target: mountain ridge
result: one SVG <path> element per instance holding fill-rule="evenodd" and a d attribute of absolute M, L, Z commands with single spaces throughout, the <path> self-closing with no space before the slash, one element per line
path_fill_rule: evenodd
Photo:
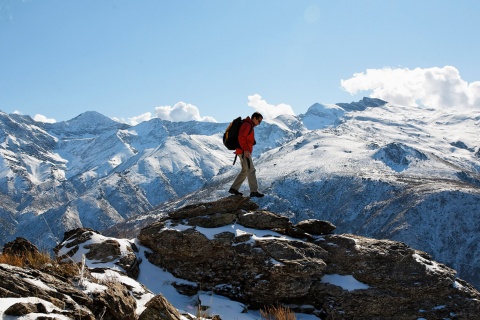
<path fill-rule="evenodd" d="M 474 112 L 445 111 L 392 105 L 380 100 L 363 99 L 359 102 L 347 105 L 314 106 L 301 116 L 284 116 L 266 120 L 256 129 L 257 145 L 254 153 L 260 186 L 268 195 L 257 202 L 264 208 L 281 213 L 294 221 L 299 219 L 320 218 L 333 222 L 341 232 L 357 232 L 361 235 L 401 241 L 432 254 L 438 260 L 457 269 L 462 277 L 479 287 L 479 249 L 474 243 L 480 239 L 471 226 L 478 225 L 480 212 L 475 206 L 479 198 L 480 149 L 478 144 L 479 116 Z M 77 227 L 106 230 L 118 224 L 132 226 L 151 216 L 190 203 L 224 197 L 238 169 L 232 165 L 233 155 L 222 146 L 221 137 L 227 124 L 194 122 L 177 123 L 156 119 L 133 126 L 112 122 L 93 112 L 84 114 L 71 124 L 90 116 L 107 125 L 84 131 L 72 124 L 63 132 L 64 125 L 38 123 L 27 116 L 1 114 L 0 136 L 4 137 L 0 150 L 0 196 L 5 200 L 0 207 L 1 244 L 21 235 L 42 247 L 55 245 L 64 232 Z M 116 232 L 129 232 L 115 227 Z"/>

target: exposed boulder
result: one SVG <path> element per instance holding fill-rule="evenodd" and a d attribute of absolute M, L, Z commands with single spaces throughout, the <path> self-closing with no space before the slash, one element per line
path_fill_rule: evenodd
<path fill-rule="evenodd" d="M 201 284 L 202 288 L 208 289 L 236 300 L 242 301 L 259 308 L 270 301 L 286 301 L 293 297 L 306 295 L 310 286 L 320 279 L 325 264 L 322 259 L 326 254 L 325 250 L 316 245 L 286 237 L 287 229 L 293 226 L 286 218 L 264 210 L 257 210 L 256 204 L 246 198 L 232 196 L 215 202 L 188 207 L 172 213 L 166 218 L 143 229 L 138 237 L 141 242 L 152 249 L 153 253 L 148 256 L 149 261 L 168 270 L 176 276 Z M 204 233 L 191 221 L 198 221 L 199 216 L 205 221 L 211 219 L 216 221 L 211 229 L 212 236 Z M 265 230 L 259 238 L 248 230 Z M 223 215 L 229 217 L 225 219 L 218 218 Z M 224 221 L 222 226 L 218 221 Z M 201 228 L 206 228 L 205 222 Z"/>
<path fill-rule="evenodd" d="M 137 319 L 136 312 L 136 301 L 129 293 L 125 285 L 119 282 L 112 281 L 108 283 L 106 290 L 97 291 L 92 293 L 93 302 L 92 309 L 94 313 L 102 315 L 102 320 L 115 320 L 119 319 L 126 320 L 133 320 Z"/>
<path fill-rule="evenodd" d="M 65 233 L 63 241 L 53 249 L 60 260 L 67 261 L 76 254 L 81 247 L 85 253 L 86 257 L 95 264 L 89 267 L 101 267 L 106 264 L 113 263 L 122 268 L 126 274 L 135 279 L 139 276 L 139 265 L 140 261 L 134 252 L 138 250 L 133 242 L 123 242 L 122 244 L 116 239 L 105 237 L 93 230 L 88 228 L 78 228 Z"/>
<path fill-rule="evenodd" d="M 248 228 L 252 228 L 260 230 L 270 230 L 275 229 L 286 230 L 291 224 L 288 218 L 274 214 L 265 210 L 260 211 L 245 212 L 238 215 L 238 223 Z"/>
<path fill-rule="evenodd" d="M 295 225 L 295 227 L 299 228 L 310 234 L 315 235 L 325 235 L 330 234 L 337 228 L 333 224 L 327 221 L 325 221 L 314 219 L 309 219 L 300 222 Z"/>
<path fill-rule="evenodd" d="M 94 313 L 89 309 L 93 304 L 92 298 L 77 288 L 75 284 L 63 277 L 47 274 L 41 271 L 32 269 L 27 269 L 1 264 L 0 265 L 0 298 L 9 298 L 34 297 L 38 300 L 53 304 L 56 308 L 50 312 L 60 313 L 73 319 L 95 319 Z M 9 314 L 23 315 L 28 313 L 37 312 L 42 308 L 37 304 L 22 303 L 10 307 Z"/>
<path fill-rule="evenodd" d="M 14 304 L 5 310 L 5 315 L 16 316 L 22 316 L 31 313 L 48 313 L 48 311 L 46 307 L 41 303 L 23 303 L 19 302 Z"/>
<path fill-rule="evenodd" d="M 90 277 L 88 271 L 83 271 L 81 267 L 72 263 L 64 264 L 58 264 L 52 260 L 50 265 L 46 265 L 41 269 L 23 268 L 5 264 L 0 264 L 0 298 L 35 298 L 35 303 L 21 301 L 13 304 L 5 310 L 5 315 L 21 316 L 33 313 L 38 314 L 44 314 L 46 318 L 55 318 L 56 314 L 73 319 L 91 320 L 98 319 L 119 319 L 132 320 L 137 319 L 136 310 L 136 301 L 129 292 L 129 288 L 123 283 L 116 281 L 109 281 L 107 285 L 101 284 L 96 278 Z M 19 247 L 26 248 L 28 252 L 35 252 L 28 249 L 35 247 L 26 240 L 17 241 L 12 245 L 7 248 Z M 79 238 L 88 241 L 84 233 L 75 232 L 77 245 L 80 245 Z M 112 247 L 107 244 L 104 249 L 98 248 L 103 252 Z M 93 231 L 89 230 L 89 235 L 95 235 Z M 9 248 L 7 252 L 12 253 Z"/>
<path fill-rule="evenodd" d="M 412 319 L 419 318 L 434 319 L 447 318 L 453 314 L 462 319 L 474 319 L 474 315 L 480 314 L 480 303 L 478 299 L 480 295 L 473 287 L 462 280 L 455 277 L 456 271 L 432 260 L 430 256 L 424 252 L 415 250 L 400 242 L 385 240 L 376 240 L 353 235 L 329 235 L 314 242 L 329 252 L 325 273 L 353 277 L 353 279 L 367 285 L 364 290 L 346 290 L 337 284 L 326 281 L 317 284 L 312 291 L 317 302 L 311 303 L 317 307 L 320 303 L 327 314 L 338 317 L 343 314 L 362 319 L 383 319 L 387 318 L 404 319 Z"/>
<path fill-rule="evenodd" d="M 139 318 L 139 320 L 178 320 L 183 319 L 177 309 L 172 306 L 162 295 L 158 295 L 153 298 L 146 304 L 146 309 L 142 313 Z"/>
<path fill-rule="evenodd" d="M 21 237 L 17 237 L 14 241 L 6 243 L 4 246 L 3 251 L 4 254 L 14 255 L 17 256 L 24 257 L 27 255 L 35 256 L 39 254 L 40 254 L 40 252 L 37 247 L 26 239 Z"/>
<path fill-rule="evenodd" d="M 141 230 L 138 239 L 152 251 L 147 260 L 179 277 L 197 283 L 202 288 L 244 303 L 254 309 L 283 302 L 304 313 L 306 309 L 324 319 L 387 319 L 444 318 L 454 315 L 466 319 L 474 319 L 474 315 L 480 314 L 480 294 L 471 286 L 462 280 L 455 277 L 455 271 L 434 261 L 425 253 L 411 248 L 400 242 L 370 239 L 351 235 L 336 235 L 330 234 L 336 227 L 326 222 L 311 220 L 292 225 L 286 218 L 264 210 L 248 209 L 248 202 L 240 203 L 238 197 L 229 197 L 217 202 L 202 204 L 173 212 L 167 217 Z M 210 228 L 203 224 L 201 228 L 193 223 L 199 216 L 204 221 L 211 219 L 216 221 Z M 193 288 L 181 288 L 183 292 L 195 292 Z M 217 210 L 221 203 L 230 209 Z M 345 285 L 347 280 L 354 285 Z M 222 220 L 221 215 L 229 216 Z M 223 227 L 219 221 L 225 221 Z"/>

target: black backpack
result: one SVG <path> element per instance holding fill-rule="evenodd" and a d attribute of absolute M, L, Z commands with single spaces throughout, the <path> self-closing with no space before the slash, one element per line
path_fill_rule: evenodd
<path fill-rule="evenodd" d="M 223 142 L 227 149 L 232 150 L 234 150 L 241 147 L 240 146 L 238 140 L 238 135 L 240 127 L 243 122 L 240 116 L 239 118 L 234 119 L 227 128 L 223 136 Z"/>
<path fill-rule="evenodd" d="M 236 150 L 237 148 L 241 148 L 238 141 L 238 137 L 240 126 L 245 121 L 240 118 L 242 117 L 238 117 L 233 120 L 227 128 L 223 136 L 223 142 L 227 149 L 232 150 Z M 252 126 L 249 132 L 249 135 L 253 127 L 253 126 Z"/>

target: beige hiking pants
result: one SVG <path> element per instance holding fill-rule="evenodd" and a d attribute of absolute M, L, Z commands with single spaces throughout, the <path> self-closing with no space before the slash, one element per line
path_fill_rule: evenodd
<path fill-rule="evenodd" d="M 256 170 L 253 163 L 252 158 L 248 158 L 243 155 L 238 155 L 241 163 L 242 168 L 240 172 L 233 183 L 231 187 L 232 188 L 238 191 L 243 183 L 247 178 L 250 192 L 258 192 L 258 185 L 256 175 Z"/>

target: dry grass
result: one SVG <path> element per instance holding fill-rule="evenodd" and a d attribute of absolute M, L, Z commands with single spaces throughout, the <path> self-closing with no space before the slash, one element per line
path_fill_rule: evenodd
<path fill-rule="evenodd" d="M 37 270 L 54 272 L 63 276 L 73 276 L 78 275 L 78 266 L 73 263 L 59 263 L 51 258 L 48 253 L 33 253 L 27 252 L 21 255 L 7 254 L 0 254 L 0 263 L 6 264 L 23 268 L 28 268 L 37 269 Z"/>
<path fill-rule="evenodd" d="M 261 310 L 260 311 L 261 317 L 267 320 L 296 320 L 296 316 L 294 312 L 289 309 L 289 308 L 282 305 L 277 305 L 279 306 L 268 306 Z"/>

